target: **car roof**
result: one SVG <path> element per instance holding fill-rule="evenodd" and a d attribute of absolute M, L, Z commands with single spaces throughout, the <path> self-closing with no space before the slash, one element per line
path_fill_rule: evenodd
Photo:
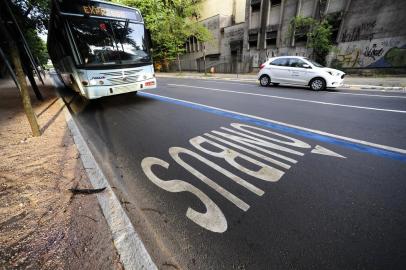
<path fill-rule="evenodd" d="M 307 59 L 307 57 L 301 56 L 279 56 L 270 58 L 269 59 L 287 58 L 296 58 L 303 59 Z"/>
<path fill-rule="evenodd" d="M 303 56 L 278 56 L 274 57 L 268 58 L 267 62 L 283 58 L 296 58 L 301 59 L 308 60 L 308 58 Z"/>

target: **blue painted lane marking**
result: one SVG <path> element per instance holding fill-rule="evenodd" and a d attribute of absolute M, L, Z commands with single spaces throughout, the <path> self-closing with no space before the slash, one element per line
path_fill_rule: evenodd
<path fill-rule="evenodd" d="M 263 120 L 257 119 L 247 116 L 225 111 L 219 109 L 204 107 L 206 106 L 186 102 L 152 94 L 141 92 L 138 95 L 147 97 L 166 102 L 183 106 L 202 111 L 207 112 L 225 117 L 230 118 L 264 127 L 289 133 L 316 140 L 362 152 L 374 155 L 381 157 L 393 159 L 406 162 L 406 154 L 398 153 L 387 150 L 364 145 L 318 134 L 278 124 Z"/>

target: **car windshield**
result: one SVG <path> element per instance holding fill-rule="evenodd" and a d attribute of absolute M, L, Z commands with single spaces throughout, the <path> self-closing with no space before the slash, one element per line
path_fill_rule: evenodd
<path fill-rule="evenodd" d="M 71 18 L 70 24 L 77 47 L 82 58 L 82 64 L 87 66 L 98 65 L 150 63 L 151 59 L 149 52 L 148 43 L 146 39 L 145 29 L 143 24 L 130 23 L 130 22 L 101 19 L 75 18 Z"/>
<path fill-rule="evenodd" d="M 305 59 L 315 66 L 318 67 L 324 67 L 324 66 L 308 58 L 305 58 Z"/>

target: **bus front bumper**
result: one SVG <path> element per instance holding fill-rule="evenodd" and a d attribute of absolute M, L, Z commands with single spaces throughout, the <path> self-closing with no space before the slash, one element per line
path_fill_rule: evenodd
<path fill-rule="evenodd" d="M 135 83 L 116 85 L 101 85 L 84 87 L 84 96 L 89 99 L 96 99 L 101 97 L 122 94 L 132 92 L 141 91 L 150 89 L 154 89 L 158 86 L 155 78 L 149 79 L 144 81 L 140 81 Z"/>

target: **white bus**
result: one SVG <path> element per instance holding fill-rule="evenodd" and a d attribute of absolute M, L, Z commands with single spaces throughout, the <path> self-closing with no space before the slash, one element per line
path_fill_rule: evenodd
<path fill-rule="evenodd" d="M 156 80 L 150 52 L 150 37 L 148 32 L 145 28 L 141 13 L 136 9 L 102 1 L 76 0 L 52 0 L 52 5 L 47 44 L 49 53 L 57 74 L 64 84 L 88 99 L 93 99 L 105 96 L 156 88 Z"/>

